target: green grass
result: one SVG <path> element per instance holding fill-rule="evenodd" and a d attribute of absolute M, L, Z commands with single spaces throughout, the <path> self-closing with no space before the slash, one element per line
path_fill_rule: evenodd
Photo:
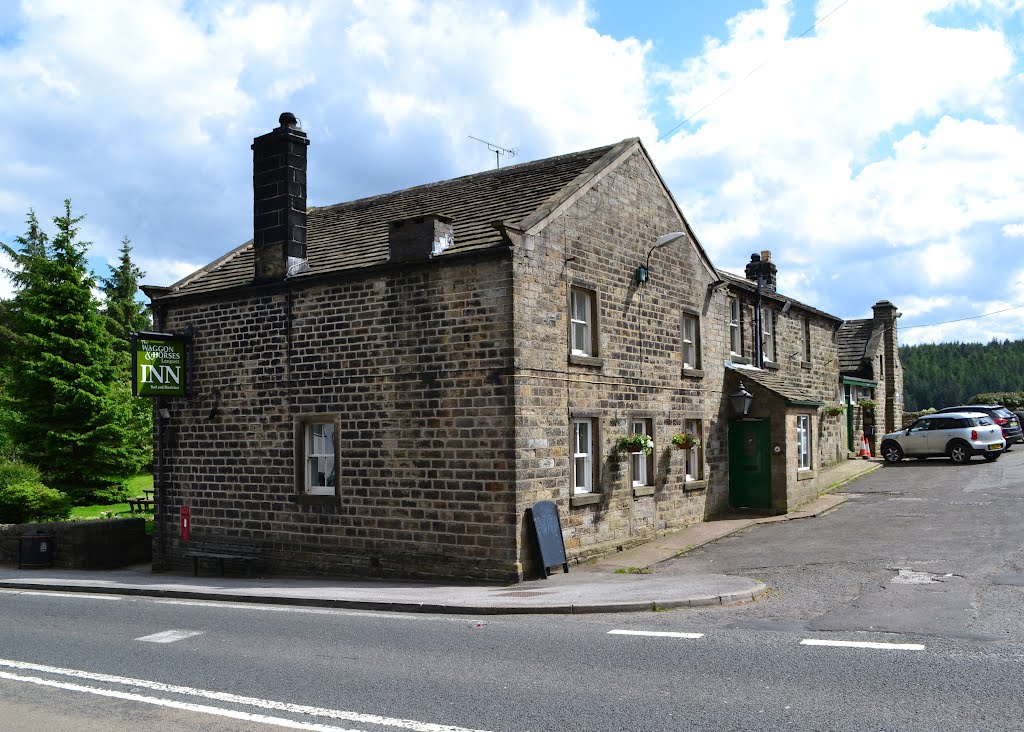
<path fill-rule="evenodd" d="M 80 521 L 127 517 L 131 518 L 138 517 L 146 519 L 146 532 L 151 534 L 153 523 L 152 513 L 139 513 L 133 514 L 126 503 L 84 506 L 72 508 L 70 519 Z M 154 480 L 152 474 L 140 474 L 125 481 L 132 496 L 142 496 L 144 489 L 149 490 L 153 488 Z"/>

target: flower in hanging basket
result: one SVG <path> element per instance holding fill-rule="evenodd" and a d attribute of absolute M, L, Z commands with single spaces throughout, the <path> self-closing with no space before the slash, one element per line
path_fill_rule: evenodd
<path fill-rule="evenodd" d="M 825 406 L 823 410 L 825 415 L 834 417 L 843 414 L 845 411 L 845 405 L 841 404 L 834 405 Z"/>
<path fill-rule="evenodd" d="M 622 436 L 617 439 L 617 448 L 622 451 L 638 453 L 642 451 L 648 456 L 652 453 L 654 446 L 651 436 L 644 434 L 631 434 Z"/>
<path fill-rule="evenodd" d="M 701 447 L 701 441 L 698 435 L 692 432 L 688 431 L 687 432 L 676 434 L 672 437 L 672 444 L 676 449 L 685 450 Z"/>
<path fill-rule="evenodd" d="M 863 398 L 858 401 L 858 406 L 864 409 L 868 409 L 873 410 L 877 407 L 877 402 L 872 399 Z"/>

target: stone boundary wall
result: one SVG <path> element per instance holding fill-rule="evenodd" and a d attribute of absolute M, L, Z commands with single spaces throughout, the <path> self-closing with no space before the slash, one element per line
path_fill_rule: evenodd
<path fill-rule="evenodd" d="M 112 569 L 151 561 L 151 538 L 145 532 L 145 519 L 140 518 L 87 521 L 0 525 L 0 564 L 17 565 L 19 561 L 20 537 L 42 531 L 53 539 L 52 559 L 54 567 L 66 569 Z"/>

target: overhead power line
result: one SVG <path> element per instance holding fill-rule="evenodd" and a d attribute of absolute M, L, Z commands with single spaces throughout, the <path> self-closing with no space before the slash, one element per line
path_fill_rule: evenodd
<path fill-rule="evenodd" d="M 851 0 L 843 0 L 840 4 L 828 12 L 797 36 L 791 39 L 778 51 L 763 61 L 750 71 L 740 80 L 716 96 L 659 138 L 657 142 L 663 141 L 692 119 L 747 81 L 752 75 L 770 63 L 776 58 L 790 48 L 793 43 L 804 37 Z"/>
<path fill-rule="evenodd" d="M 901 326 L 901 329 L 904 330 L 927 327 L 931 327 L 959 322 L 986 317 L 1018 309 L 1024 308 L 1024 304 L 1022 304 L 987 313 L 952 320 L 929 324 Z"/>

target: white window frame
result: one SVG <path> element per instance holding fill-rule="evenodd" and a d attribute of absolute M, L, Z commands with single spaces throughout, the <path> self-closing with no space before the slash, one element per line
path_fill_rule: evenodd
<path fill-rule="evenodd" d="M 595 436 L 595 420 L 591 418 L 579 418 L 572 421 L 573 459 L 572 465 L 573 483 L 573 491 L 575 495 L 594 493 L 594 468 L 595 460 L 594 447 L 596 443 Z"/>
<path fill-rule="evenodd" d="M 699 320 L 698 316 L 692 313 L 684 312 L 682 316 L 682 355 L 684 368 L 693 369 L 701 369 L 700 365 Z"/>
<path fill-rule="evenodd" d="M 595 328 L 596 292 L 578 287 L 570 287 L 570 354 L 591 357 L 596 355 L 595 338 Z"/>
<path fill-rule="evenodd" d="M 704 460 L 703 456 L 704 446 L 704 438 L 702 420 L 684 420 L 684 429 L 697 435 L 700 439 L 701 443 L 701 447 L 693 447 L 685 451 L 685 476 L 687 481 L 700 481 L 704 479 Z"/>
<path fill-rule="evenodd" d="M 309 420 L 302 425 L 303 479 L 303 491 L 311 495 L 337 495 L 338 451 L 338 433 L 337 424 L 332 420 Z"/>
<path fill-rule="evenodd" d="M 775 343 L 774 320 L 773 315 L 771 310 L 767 308 L 762 308 L 761 320 L 762 332 L 761 336 L 762 344 L 762 357 L 764 361 L 775 362 Z"/>
<path fill-rule="evenodd" d="M 742 320 L 740 302 L 738 297 L 731 296 L 727 299 L 729 310 L 729 320 L 730 354 L 742 357 L 742 339 L 741 328 Z"/>
<path fill-rule="evenodd" d="M 798 470 L 811 470 L 811 420 L 810 415 L 803 414 L 796 417 L 797 447 L 797 460 Z"/>
<path fill-rule="evenodd" d="M 653 465 L 653 450 L 651 455 L 647 455 L 642 451 L 630 454 L 632 487 L 643 487 L 653 485 L 654 470 Z M 630 434 L 646 434 L 654 438 L 653 431 L 653 420 L 645 418 L 638 418 L 630 420 Z"/>

